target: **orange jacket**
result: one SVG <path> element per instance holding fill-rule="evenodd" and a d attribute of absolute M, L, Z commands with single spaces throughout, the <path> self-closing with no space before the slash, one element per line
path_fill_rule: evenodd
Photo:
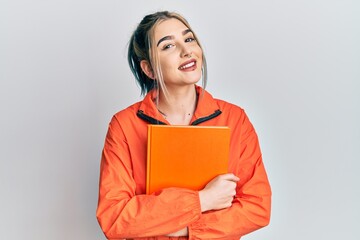
<path fill-rule="evenodd" d="M 231 207 L 226 209 L 201 213 L 198 191 L 179 188 L 168 188 L 151 195 L 145 195 L 146 177 L 147 136 L 147 124 L 169 124 L 159 113 L 153 101 L 155 94 L 154 90 L 147 94 L 143 100 L 115 114 L 110 122 L 101 160 L 99 198 L 97 212 L 97 219 L 103 231 L 108 239 L 131 239 L 135 238 L 150 239 L 170 239 L 164 235 L 175 232 L 187 226 L 189 231 L 189 236 L 178 239 L 238 239 L 242 236 L 268 224 L 270 218 L 271 190 L 264 167 L 256 133 L 244 110 L 234 105 L 214 98 L 208 93 L 197 87 L 199 98 L 197 107 L 191 122 L 192 125 L 218 126 L 229 126 L 231 130 L 229 170 L 240 178 L 236 189 L 237 193 Z"/>

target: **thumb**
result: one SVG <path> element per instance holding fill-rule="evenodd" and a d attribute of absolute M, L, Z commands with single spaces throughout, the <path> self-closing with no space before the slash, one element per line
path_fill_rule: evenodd
<path fill-rule="evenodd" d="M 240 180 L 241 179 L 232 173 L 228 173 L 226 174 L 221 175 L 221 178 L 225 180 L 232 181 L 236 182 Z"/>

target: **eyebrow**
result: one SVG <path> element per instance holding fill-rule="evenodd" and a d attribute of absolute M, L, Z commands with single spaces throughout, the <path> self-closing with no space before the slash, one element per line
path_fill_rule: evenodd
<path fill-rule="evenodd" d="M 169 40 L 174 39 L 174 36 L 172 35 L 168 36 L 166 36 L 162 38 L 158 41 L 157 45 L 158 47 L 160 43 L 166 40 Z M 190 32 L 193 32 L 189 29 L 187 29 L 183 31 L 182 34 L 183 36 Z"/>

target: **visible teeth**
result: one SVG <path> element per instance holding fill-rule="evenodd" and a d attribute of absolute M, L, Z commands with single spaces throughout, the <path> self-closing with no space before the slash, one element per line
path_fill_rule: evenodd
<path fill-rule="evenodd" d="M 189 63 L 185 65 L 180 67 L 180 69 L 183 69 L 191 67 L 195 65 L 195 62 L 190 62 L 192 63 Z"/>

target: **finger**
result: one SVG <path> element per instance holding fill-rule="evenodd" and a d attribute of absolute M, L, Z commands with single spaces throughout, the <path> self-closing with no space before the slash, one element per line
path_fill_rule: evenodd
<path fill-rule="evenodd" d="M 221 178 L 225 180 L 232 181 L 236 182 L 240 180 L 241 179 L 232 173 L 226 173 L 228 174 L 224 174 L 220 175 Z"/>

